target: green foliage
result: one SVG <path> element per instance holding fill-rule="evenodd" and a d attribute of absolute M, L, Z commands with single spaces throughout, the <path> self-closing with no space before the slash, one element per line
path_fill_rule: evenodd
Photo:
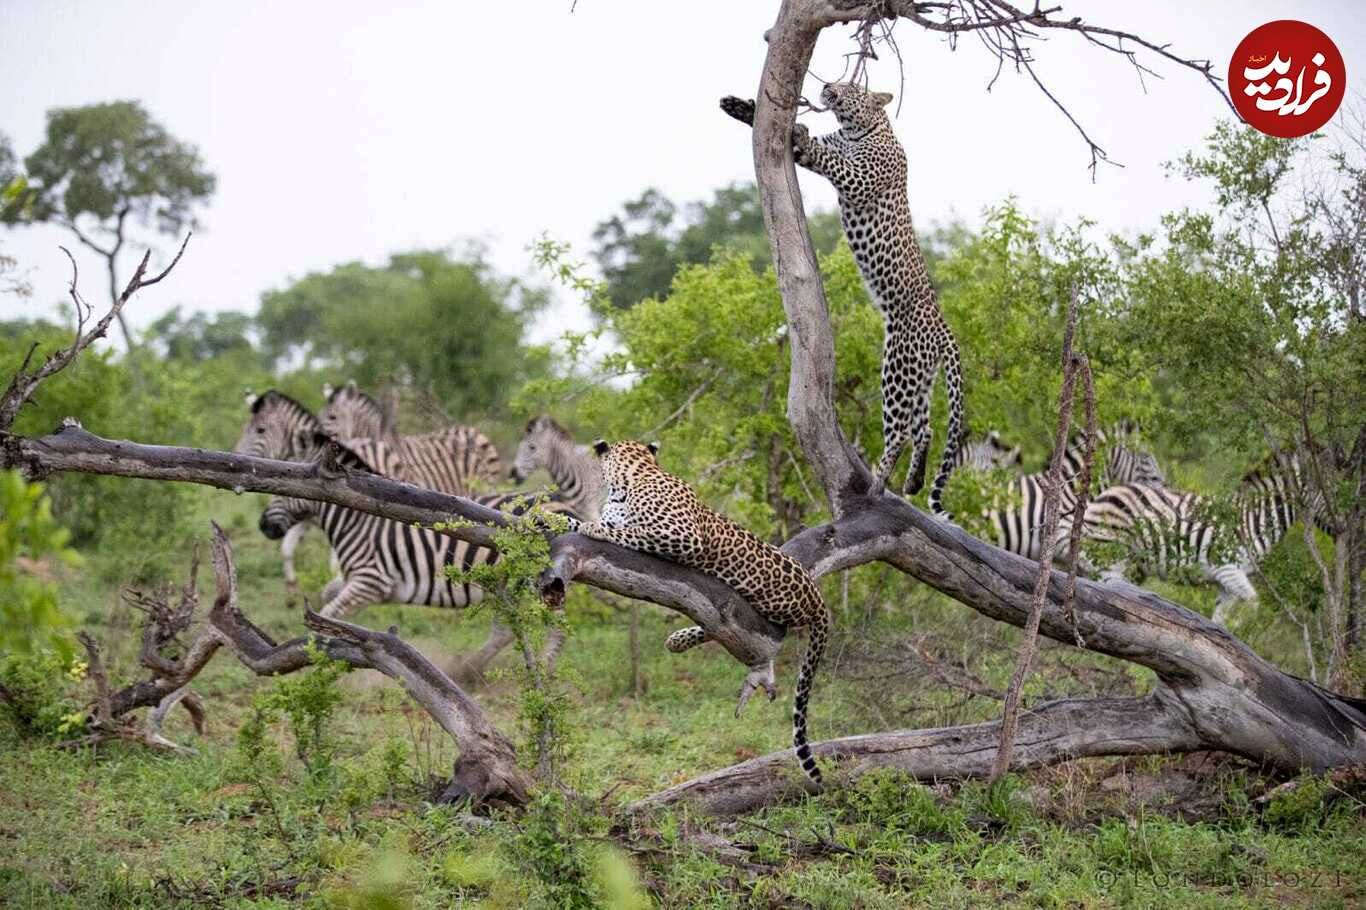
<path fill-rule="evenodd" d="M 0 654 L 11 651 L 22 654 L 44 642 L 51 642 L 53 633 L 65 624 L 58 602 L 57 587 L 53 574 L 60 565 L 79 564 L 79 555 L 67 545 L 71 534 L 53 518 L 50 499 L 45 495 L 43 484 L 27 484 L 17 470 L 0 472 L 0 591 Z"/>
<path fill-rule="evenodd" d="M 621 211 L 596 225 L 591 252 L 605 279 L 605 295 L 592 310 L 607 319 L 610 307 L 627 309 L 644 300 L 666 296 L 676 273 L 685 266 L 707 263 L 717 249 L 725 249 L 749 261 L 758 270 L 767 269 L 772 259 L 764 227 L 757 185 L 739 182 L 716 190 L 711 200 L 689 203 L 681 216 L 679 206 L 652 187 L 623 205 Z M 809 226 L 817 252 L 829 253 L 840 238 L 839 216 L 833 212 L 817 212 L 810 217 Z"/>
<path fill-rule="evenodd" d="M 78 416 L 86 428 L 99 435 L 157 443 L 184 444 L 199 441 L 208 411 L 191 406 L 205 392 L 194 367 L 147 359 L 136 372 L 108 351 L 87 350 L 68 368 L 44 382 L 39 394 L 19 415 L 15 432 L 36 437 L 53 431 L 66 416 Z M 147 580 L 172 574 L 194 532 L 187 519 L 201 492 L 187 485 L 76 474 L 56 476 L 47 484 L 54 515 L 71 530 L 71 545 L 98 553 L 91 567 L 98 573 L 127 580 Z M 11 338 L 0 339 L 0 368 L 14 370 L 32 342 L 39 342 L 38 358 L 70 342 L 69 333 L 45 323 L 33 323 Z"/>
<path fill-rule="evenodd" d="M 456 583 L 478 585 L 499 621 L 510 629 L 524 658 L 521 680 L 521 722 L 542 779 L 553 779 L 569 748 L 571 739 L 567 722 L 568 698 L 540 656 L 546 635 L 552 628 L 563 632 L 567 627 L 563 613 L 550 610 L 539 594 L 537 583 L 541 573 L 550 566 L 547 529 L 561 532 L 567 527 L 564 517 L 542 510 L 543 497 L 519 497 L 505 504 L 502 510 L 512 518 L 507 525 L 495 529 L 493 539 L 499 559 L 463 570 L 454 564 L 446 567 L 447 576 Z"/>
<path fill-rule="evenodd" d="M 85 722 L 86 713 L 75 697 L 75 684 L 84 678 L 85 663 L 75 659 L 69 648 L 28 648 L 22 651 L 6 652 L 0 649 L 0 714 L 23 736 L 54 738 L 64 738 L 80 731 Z"/>
<path fill-rule="evenodd" d="M 197 312 L 187 317 L 183 315 L 181 306 L 177 304 L 150 325 L 145 338 L 155 344 L 161 354 L 168 359 L 193 363 L 231 356 L 242 356 L 246 362 L 257 361 L 259 369 L 267 366 L 257 352 L 250 337 L 254 322 L 253 317 L 245 313 L 233 311 L 219 313 L 212 316 L 203 312 Z"/>
<path fill-rule="evenodd" d="M 239 730 L 239 754 L 248 768 L 267 769 L 276 765 L 267 737 L 268 730 L 282 715 L 288 722 L 295 742 L 295 754 L 310 778 L 317 780 L 326 779 L 331 774 L 338 745 L 329 726 L 343 697 L 337 683 L 350 669 L 346 662 L 329 658 L 314 640 L 306 646 L 313 666 L 308 672 L 289 675 L 280 679 L 270 691 L 254 699 L 252 714 Z"/>
<path fill-rule="evenodd" d="M 75 223 L 84 217 L 92 218 L 103 228 L 113 231 L 128 215 L 164 234 L 177 234 L 192 221 L 193 208 L 211 198 L 216 182 L 193 146 L 176 139 L 136 101 L 117 101 L 48 111 L 45 141 L 25 159 L 27 182 L 23 206 L 0 208 L 0 220 Z"/>
<path fill-rule="evenodd" d="M 496 413 L 516 385 L 545 371 L 544 354 L 522 346 L 526 330 L 548 300 L 543 291 L 497 275 L 476 248 L 456 260 L 443 251 L 394 254 L 386 266 L 375 268 L 355 262 L 306 276 L 285 289 L 264 294 L 257 319 L 265 352 L 273 361 L 300 353 L 308 365 L 323 367 L 369 388 L 393 380 L 432 396 L 450 413 L 464 415 Z"/>

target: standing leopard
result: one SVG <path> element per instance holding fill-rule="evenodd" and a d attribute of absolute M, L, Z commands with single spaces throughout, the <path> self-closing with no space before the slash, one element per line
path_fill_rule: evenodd
<path fill-rule="evenodd" d="M 793 132 L 795 163 L 827 178 L 837 190 L 843 228 L 872 300 L 885 318 L 885 342 L 882 375 L 884 445 L 871 492 L 880 496 L 908 440 L 915 439 L 912 459 L 903 490 L 914 495 L 923 487 L 931 433 L 929 418 L 931 392 L 940 366 L 944 368 L 950 407 L 947 441 L 928 498 L 932 513 L 943 514 L 942 495 L 953 467 L 963 424 L 963 394 L 959 347 L 942 315 L 912 223 L 908 202 L 906 157 L 883 107 L 893 99 L 890 94 L 869 92 L 851 83 L 828 84 L 821 93 L 822 102 L 836 115 L 841 128 L 825 136 L 811 137 L 805 125 L 797 124 Z M 721 100 L 722 111 L 752 127 L 755 103 L 729 96 Z"/>
<path fill-rule="evenodd" d="M 822 779 L 808 746 L 806 716 L 813 680 L 831 632 L 832 617 L 813 578 L 796 560 L 701 503 L 687 482 L 663 470 L 656 461 L 657 445 L 624 440 L 611 445 L 598 439 L 593 446 L 600 461 L 605 498 L 598 522 L 571 522 L 571 528 L 586 536 L 660 556 L 714 576 L 736 590 L 762 617 L 784 626 L 809 626 L 809 644 L 798 675 L 794 701 L 793 742 L 802 769 L 818 787 Z M 681 652 L 706 640 L 706 631 L 696 626 L 673 633 L 665 643 L 670 651 Z"/>

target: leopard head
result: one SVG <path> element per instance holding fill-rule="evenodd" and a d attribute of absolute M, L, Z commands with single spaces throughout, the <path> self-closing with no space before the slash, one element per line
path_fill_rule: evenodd
<path fill-rule="evenodd" d="M 836 116 L 842 128 L 859 133 L 865 133 L 890 123 L 884 108 L 894 98 L 890 93 L 869 91 L 862 87 L 851 83 L 833 83 L 825 86 L 821 93 L 821 100 Z"/>
<path fill-rule="evenodd" d="M 592 445 L 601 465 L 604 500 L 601 514 L 603 523 L 609 526 L 619 526 L 629 523 L 631 492 L 634 488 L 638 494 L 655 487 L 664 474 L 655 457 L 659 447 L 657 443 L 645 444 L 627 439 L 611 444 L 599 438 Z"/>

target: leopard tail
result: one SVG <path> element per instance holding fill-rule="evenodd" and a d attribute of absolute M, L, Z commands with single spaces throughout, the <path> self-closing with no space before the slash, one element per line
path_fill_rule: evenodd
<path fill-rule="evenodd" d="M 946 440 L 939 469 L 933 482 L 928 498 L 929 510 L 936 515 L 946 514 L 942 503 L 943 494 L 954 465 L 962 441 L 964 420 L 964 391 L 959 348 L 950 330 L 945 325 L 942 342 L 944 349 L 943 363 L 950 409 Z"/>
<path fill-rule="evenodd" d="M 813 781 L 818 788 L 822 786 L 822 776 L 809 748 L 807 728 L 807 712 L 814 679 L 832 630 L 832 618 L 828 608 L 820 601 L 817 617 L 809 626 L 809 642 L 798 676 L 794 701 L 793 736 L 796 755 L 804 773 Z M 819 592 L 813 592 L 819 600 Z"/>

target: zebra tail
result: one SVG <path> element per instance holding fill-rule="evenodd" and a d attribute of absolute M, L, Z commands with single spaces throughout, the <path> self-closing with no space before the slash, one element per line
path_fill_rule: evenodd
<path fill-rule="evenodd" d="M 818 788 L 822 786 L 822 775 L 813 757 L 808 743 L 807 712 L 814 678 L 832 629 L 832 618 L 829 610 L 822 602 L 817 620 L 811 624 L 809 642 L 798 676 L 794 704 L 793 727 L 793 738 L 796 756 L 804 773 L 811 779 Z"/>
<path fill-rule="evenodd" d="M 942 504 L 942 497 L 956 460 L 962 441 L 964 410 L 964 391 L 959 350 L 955 338 L 948 332 L 948 351 L 943 364 L 949 397 L 950 412 L 946 440 L 939 469 L 933 482 L 928 498 L 931 513 L 937 515 L 946 514 Z"/>

